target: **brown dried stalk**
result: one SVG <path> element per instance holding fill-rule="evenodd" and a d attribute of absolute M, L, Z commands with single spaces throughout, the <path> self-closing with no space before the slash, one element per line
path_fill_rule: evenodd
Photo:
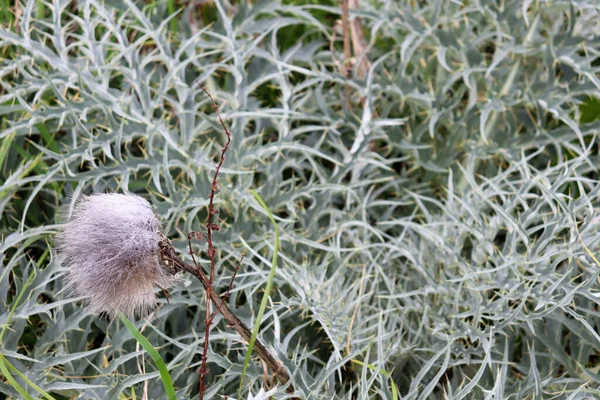
<path fill-rule="evenodd" d="M 164 236 L 160 244 L 162 258 L 173 272 L 182 271 L 190 273 L 200 280 L 207 294 L 206 298 L 205 333 L 201 366 L 198 370 L 200 377 L 199 399 L 202 400 L 206 390 L 205 378 L 208 372 L 206 365 L 208 352 L 210 329 L 212 323 L 218 312 L 222 314 L 229 326 L 235 330 L 246 342 L 250 341 L 251 331 L 229 308 L 226 302 L 232 289 L 234 280 L 245 255 L 243 254 L 236 267 L 223 300 L 212 288 L 214 282 L 216 249 L 213 244 L 212 233 L 219 230 L 219 225 L 213 222 L 213 216 L 219 212 L 214 208 L 214 199 L 218 184 L 218 175 L 225 159 L 225 155 L 231 142 L 231 134 L 224 123 L 219 111 L 218 106 L 209 92 L 196 81 L 202 91 L 208 95 L 217 114 L 218 119 L 226 134 L 227 140 L 222 149 L 211 184 L 211 190 L 209 196 L 208 216 L 206 226 L 207 230 L 206 235 L 210 268 L 208 277 L 196 260 L 192 246 L 192 239 L 202 240 L 203 234 L 199 232 L 190 232 L 187 238 L 190 253 L 194 266 L 187 264 L 178 257 L 170 241 Z M 255 348 L 258 355 L 282 384 L 286 384 L 289 380 L 289 376 L 282 362 L 270 353 L 258 338 L 255 343 Z M 211 314 L 210 307 L 211 300 L 217 309 Z"/>
<path fill-rule="evenodd" d="M 367 56 L 367 45 L 363 30 L 361 17 L 350 18 L 349 13 L 350 9 L 356 10 L 359 9 L 359 0 L 341 0 L 342 16 L 343 45 L 344 53 L 343 72 L 347 78 L 352 70 L 351 62 L 358 63 L 357 71 L 357 75 L 360 80 L 364 78 L 371 64 Z M 351 42 L 353 47 L 354 60 L 352 59 Z"/>
<path fill-rule="evenodd" d="M 244 258 L 245 258 L 245 253 L 242 253 L 240 260 L 237 265 L 232 276 L 227 290 L 224 296 L 223 297 L 224 301 L 227 302 L 229 298 L 231 289 L 232 289 L 235 278 L 240 268 Z"/>
<path fill-rule="evenodd" d="M 212 239 L 212 230 L 219 231 L 219 224 L 213 224 L 213 215 L 219 213 L 214 208 L 214 198 L 218 183 L 218 175 L 221 167 L 225 159 L 225 155 L 231 142 L 231 134 L 224 123 L 219 112 L 218 106 L 209 92 L 196 81 L 201 90 L 205 92 L 209 97 L 216 112 L 219 120 L 225 132 L 227 139 L 222 149 L 218 164 L 217 164 L 211 185 L 211 189 L 209 197 L 208 215 L 206 224 L 207 234 L 208 256 L 210 260 L 209 284 L 206 288 L 207 293 L 205 323 L 206 324 L 204 345 L 200 371 L 200 380 L 199 399 L 202 400 L 206 389 L 205 381 L 205 377 L 207 373 L 206 364 L 207 355 L 208 351 L 210 327 L 216 314 L 211 315 L 210 310 L 210 300 L 212 292 L 212 285 L 214 280 L 215 266 L 215 258 L 216 250 L 214 247 Z M 197 270 L 201 270 L 200 266 L 194 261 Z"/>
<path fill-rule="evenodd" d="M 346 77 L 350 76 L 351 69 L 350 65 L 351 61 L 351 49 L 350 45 L 349 24 L 349 0 L 342 0 L 342 21 L 343 43 L 344 56 L 343 67 L 343 72 Z M 346 95 L 348 95 L 349 88 L 347 85 L 346 90 Z"/>
<path fill-rule="evenodd" d="M 355 61 L 358 62 L 357 75 L 359 79 L 363 79 L 370 67 L 370 62 L 367 56 L 367 45 L 363 30 L 361 17 L 355 17 L 349 20 Z M 348 2 L 346 7 L 355 10 L 359 9 L 359 0 L 344 0 Z"/>
<path fill-rule="evenodd" d="M 163 258 L 174 271 L 183 271 L 189 273 L 199 279 L 206 291 L 210 285 L 209 279 L 202 269 L 197 269 L 196 267 L 186 263 L 179 258 L 174 248 L 168 239 L 164 238 L 160 245 Z M 214 290 L 210 290 L 210 299 L 230 327 L 236 331 L 244 341 L 249 342 L 251 337 L 251 330 L 240 320 L 219 295 Z M 282 361 L 272 354 L 261 341 L 257 337 L 254 348 L 258 355 L 267 365 L 279 382 L 284 385 L 289 381 L 290 377 Z"/>

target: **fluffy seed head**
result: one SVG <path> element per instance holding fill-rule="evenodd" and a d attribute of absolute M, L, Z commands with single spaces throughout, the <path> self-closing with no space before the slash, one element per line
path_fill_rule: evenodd
<path fill-rule="evenodd" d="M 58 261 L 68 269 L 67 287 L 75 296 L 85 296 L 90 309 L 94 313 L 105 311 L 113 318 L 120 312 L 130 316 L 145 313 L 157 303 L 154 292 L 156 287 L 167 288 L 173 280 L 161 267 L 159 259 L 160 223 L 147 200 L 135 195 L 114 194 L 97 194 L 83 197 L 76 203 L 71 218 L 57 237 Z"/>

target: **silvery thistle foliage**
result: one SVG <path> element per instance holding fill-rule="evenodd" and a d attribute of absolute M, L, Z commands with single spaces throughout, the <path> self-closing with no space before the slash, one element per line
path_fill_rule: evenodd
<path fill-rule="evenodd" d="M 227 213 L 228 228 L 215 237 L 223 267 L 239 255 L 238 241 L 248 253 L 248 271 L 235 278 L 243 314 L 248 319 L 260 301 L 267 274 L 263 272 L 273 252 L 273 229 L 247 192 L 255 188 L 277 214 L 282 235 L 273 301 L 263 333 L 296 364 L 293 383 L 311 398 L 392 398 L 390 372 L 403 399 L 514 399 L 550 397 L 579 399 L 597 397 L 600 389 L 597 330 L 600 325 L 597 262 L 600 246 L 598 147 L 600 120 L 581 121 L 587 97 L 599 98 L 598 26 L 595 1 L 360 1 L 360 16 L 369 39 L 371 68 L 366 79 L 342 78 L 333 61 L 344 62 L 342 35 L 333 34 L 332 22 L 341 16 L 340 6 L 294 5 L 274 0 L 254 2 L 211 1 L 215 24 L 194 34 L 187 23 L 195 2 L 185 2 L 177 40 L 170 39 L 164 3 L 76 1 L 72 3 L 20 1 L 13 30 L 0 26 L 0 46 L 10 46 L 0 61 L 1 110 L 0 142 L 9 144 L 0 174 L 0 265 L 0 319 L 7 328 L 1 344 L 15 366 L 43 389 L 69 388 L 68 398 L 103 399 L 147 391 L 147 399 L 164 399 L 162 381 L 140 372 L 131 357 L 137 343 L 117 323 L 106 327 L 75 313 L 54 282 L 57 269 L 40 258 L 55 230 L 54 208 L 63 203 L 73 182 L 80 191 L 115 191 L 119 187 L 145 187 L 169 199 L 159 205 L 164 222 L 184 232 L 200 229 L 215 155 L 223 138 L 205 95 L 194 85 L 196 78 L 224 103 L 223 116 L 236 135 L 219 190 L 219 207 Z M 146 332 L 154 345 L 173 358 L 171 373 L 183 399 L 195 396 L 198 345 L 190 327 L 200 327 L 206 309 L 197 306 L 205 291 L 196 281 L 184 290 L 173 291 L 173 302 Z M 215 333 L 210 342 L 211 387 L 220 394 L 237 393 L 244 350 L 234 335 Z M 255 394 L 264 374 L 258 365 L 248 370 Z M 0 379 L 0 392 L 15 399 L 20 395 Z M 288 27 L 305 27 L 308 36 L 287 35 Z M 348 360 L 347 354 L 382 369 L 372 370 Z M 40 133 L 43 127 L 56 136 L 50 146 Z M 37 16 L 36 4 L 46 4 L 44 19 Z M 217 279 L 214 287 L 224 291 L 229 280 Z M 346 104 L 349 97 L 365 96 L 365 102 Z M 181 239 L 174 244 L 184 253 L 188 245 Z M 94 366 L 109 364 L 101 375 Z"/>
<path fill-rule="evenodd" d="M 119 312 L 128 315 L 144 314 L 155 305 L 156 300 L 154 292 L 156 287 L 167 288 L 173 280 L 161 267 L 159 259 L 160 223 L 147 200 L 136 195 L 111 193 L 86 196 L 77 201 L 69 222 L 65 224 L 57 239 L 58 261 L 68 269 L 67 286 L 72 293 L 78 296 L 85 296 L 91 313 L 105 312 L 114 318 Z"/>

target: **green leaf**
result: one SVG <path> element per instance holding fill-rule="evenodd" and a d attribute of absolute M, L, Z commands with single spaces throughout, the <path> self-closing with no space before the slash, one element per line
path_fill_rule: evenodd
<path fill-rule="evenodd" d="M 8 152 L 8 150 L 16 134 L 14 132 L 10 134 L 7 137 L 2 140 L 2 144 L 0 146 L 0 171 L 2 168 L 2 166 Z"/>
<path fill-rule="evenodd" d="M 165 391 L 169 400 L 177 400 L 176 395 L 169 372 L 163 359 L 152 345 L 131 322 L 127 317 L 121 314 L 119 316 L 122 322 L 132 335 L 142 346 L 150 356 L 158 368 Z"/>
<path fill-rule="evenodd" d="M 392 399 L 394 400 L 398 400 L 399 398 L 399 391 L 396 384 L 393 379 L 390 373 L 385 370 L 381 368 L 379 368 L 379 372 L 383 373 L 382 374 L 390 379 L 390 383 L 392 392 Z M 378 370 L 377 366 L 370 364 L 366 364 L 360 361 L 356 360 L 353 359 L 352 362 L 368 368 L 373 371 L 377 371 Z"/>
<path fill-rule="evenodd" d="M 50 395 L 30 380 L 20 371 L 14 366 L 0 353 L 0 363 L 4 364 L 13 371 L 23 380 L 30 386 L 45 398 L 49 400 L 55 400 L 55 398 Z"/>
<path fill-rule="evenodd" d="M 12 317 L 26 290 L 29 285 L 35 276 L 35 268 L 30 274 L 27 280 L 21 289 L 16 299 L 13 303 L 9 314 L 7 320 L 2 329 L 0 333 L 0 343 L 2 343 L 2 340 L 8 327 Z"/>
<path fill-rule="evenodd" d="M 8 360 L 5 359 L 4 356 L 0 355 L 0 370 L 11 386 L 17 390 L 25 399 L 30 400 L 34 400 L 23 388 L 14 378 L 10 373 L 5 363 L 8 364 Z"/>
<path fill-rule="evenodd" d="M 238 393 L 238 398 L 241 393 L 246 372 L 251 356 L 252 352 L 260 327 L 267 304 L 270 292 L 272 287 L 277 266 L 278 254 L 280 244 L 279 239 L 279 228 L 269 208 L 259 194 L 252 189 L 251 192 L 255 198 L 267 213 L 269 218 L 275 229 L 275 242 L 270 273 L 268 277 L 267 283 L 252 332 L 246 355 L 244 362 Z"/>
<path fill-rule="evenodd" d="M 175 34 L 177 31 L 177 20 L 173 15 L 176 11 L 176 9 L 175 0 L 167 0 L 167 7 L 168 13 L 171 18 L 169 22 L 169 28 L 172 34 Z"/>

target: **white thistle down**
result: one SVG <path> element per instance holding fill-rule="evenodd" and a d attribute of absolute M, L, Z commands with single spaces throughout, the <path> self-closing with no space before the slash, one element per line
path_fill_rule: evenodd
<path fill-rule="evenodd" d="M 78 296 L 85 296 L 91 312 L 105 312 L 114 318 L 119 312 L 129 316 L 146 313 L 156 304 L 155 287 L 167 288 L 174 279 L 161 268 L 159 259 L 160 223 L 148 202 L 140 196 L 128 194 L 96 194 L 90 196 L 86 196 L 77 201 L 70 220 L 57 237 L 58 261 L 68 269 L 66 281 L 68 290 Z"/>

